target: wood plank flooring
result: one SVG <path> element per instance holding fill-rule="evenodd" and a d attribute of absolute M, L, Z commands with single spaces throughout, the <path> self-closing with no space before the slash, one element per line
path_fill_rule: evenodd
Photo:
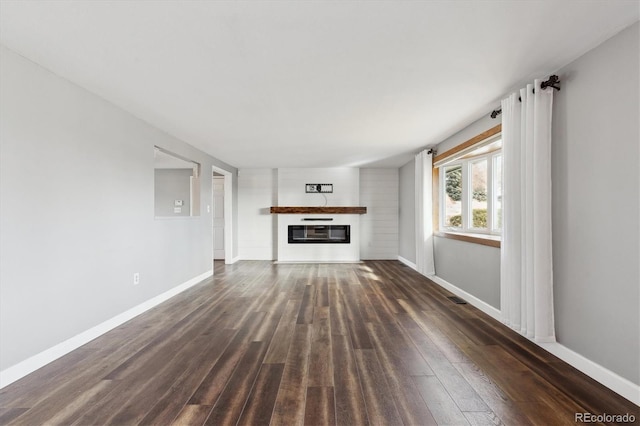
<path fill-rule="evenodd" d="M 446 298 L 452 294 L 396 261 L 369 261 L 359 264 L 277 264 L 259 261 L 243 261 L 230 266 L 216 261 L 214 277 L 196 286 L 7 387 L 0 391 L 0 425 L 269 425 L 574 425 L 575 413 L 612 414 L 630 413 L 640 419 L 638 407 L 612 392 L 469 305 L 457 305 Z"/>

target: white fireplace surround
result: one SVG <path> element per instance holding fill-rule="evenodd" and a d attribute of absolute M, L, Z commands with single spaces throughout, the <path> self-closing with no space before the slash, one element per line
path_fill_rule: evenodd
<path fill-rule="evenodd" d="M 277 218 L 278 228 L 278 262 L 360 262 L 360 215 L 354 214 L 319 215 L 315 214 L 279 214 Z M 350 225 L 351 238 L 348 244 L 343 243 L 337 244 L 326 243 L 310 244 L 289 244 L 288 239 L 288 225 L 310 225 Z M 326 221 L 306 221 L 302 219 L 316 219 L 320 218 L 333 219 Z"/>

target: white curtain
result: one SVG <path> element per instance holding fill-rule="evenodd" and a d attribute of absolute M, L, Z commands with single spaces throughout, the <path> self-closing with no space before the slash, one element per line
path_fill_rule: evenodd
<path fill-rule="evenodd" d="M 555 342 L 553 299 L 551 199 L 551 121 L 553 89 L 540 89 L 541 80 L 537 80 L 518 93 L 514 93 L 502 102 L 503 174 L 503 230 L 501 248 L 501 310 L 504 323 L 528 337 L 540 342 Z"/>
<path fill-rule="evenodd" d="M 416 155 L 415 160 L 415 215 L 416 237 L 416 263 L 417 271 L 426 276 L 435 274 L 433 239 L 432 206 L 432 154 L 425 150 Z"/>

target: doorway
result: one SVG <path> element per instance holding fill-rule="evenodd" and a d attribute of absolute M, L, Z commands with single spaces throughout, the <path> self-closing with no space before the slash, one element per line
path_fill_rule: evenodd
<path fill-rule="evenodd" d="M 212 205 L 213 227 L 213 255 L 214 260 L 225 260 L 225 226 L 224 217 L 225 219 L 224 208 L 225 203 L 224 196 L 224 184 L 225 176 L 214 172 L 213 177 L 213 190 Z"/>
<path fill-rule="evenodd" d="M 232 203 L 232 184 L 233 174 L 226 170 L 213 166 L 212 169 L 212 220 L 213 260 L 224 260 L 225 264 L 231 264 L 235 262 L 233 254 Z"/>

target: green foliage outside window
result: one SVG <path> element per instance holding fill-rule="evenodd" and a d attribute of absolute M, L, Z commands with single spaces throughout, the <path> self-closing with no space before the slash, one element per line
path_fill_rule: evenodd
<path fill-rule="evenodd" d="M 482 202 L 487 201 L 487 193 L 485 188 L 475 188 L 473 191 L 473 199 L 478 200 L 476 201 Z"/>
<path fill-rule="evenodd" d="M 447 169 L 446 174 L 446 191 L 450 199 L 454 201 L 460 201 L 462 197 L 462 167 L 458 165 L 458 167 Z M 487 193 L 486 188 L 479 187 L 473 189 L 473 199 L 482 202 L 487 201 Z"/>
<path fill-rule="evenodd" d="M 487 228 L 487 209 L 473 209 L 473 228 Z M 449 221 L 449 225 L 453 227 L 462 227 L 462 215 L 455 215 L 450 217 Z"/>
<path fill-rule="evenodd" d="M 452 201 L 460 201 L 462 196 L 462 167 L 458 165 L 458 167 L 447 169 L 446 174 L 446 192 Z"/>
<path fill-rule="evenodd" d="M 449 226 L 456 227 L 461 227 L 462 225 L 462 216 L 460 215 L 454 215 L 449 218 Z"/>

